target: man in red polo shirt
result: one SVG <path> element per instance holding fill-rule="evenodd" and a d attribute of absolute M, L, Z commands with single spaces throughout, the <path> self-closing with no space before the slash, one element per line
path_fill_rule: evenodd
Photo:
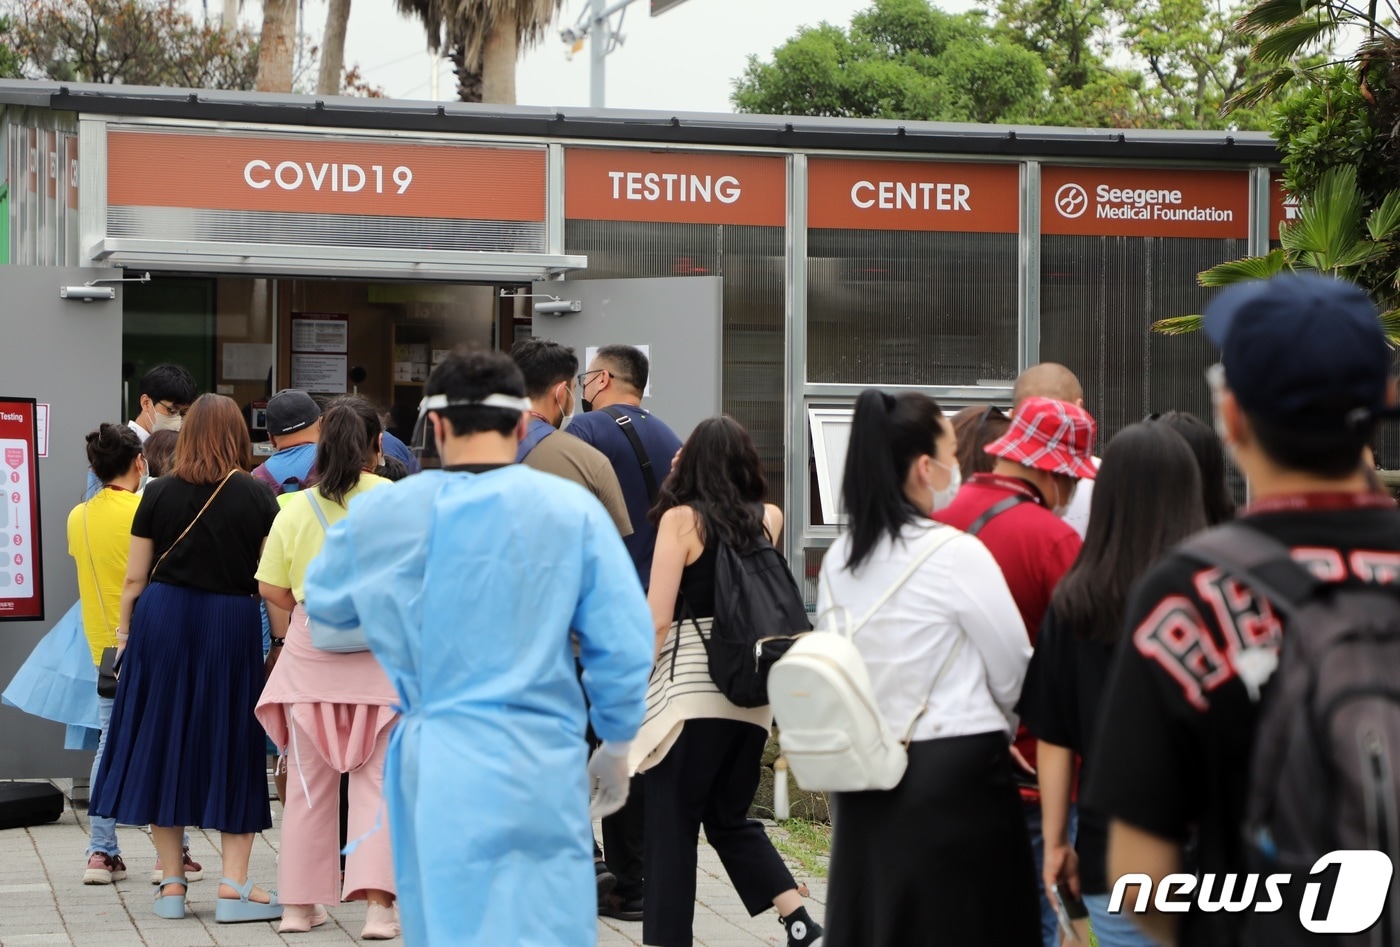
<path fill-rule="evenodd" d="M 1092 459 L 1096 422 L 1077 404 L 1041 397 L 1028 397 L 1016 409 L 1008 434 L 986 446 L 986 452 L 998 458 L 992 473 L 976 474 L 962 486 L 952 504 L 935 514 L 933 519 L 976 534 L 998 562 L 1033 643 L 1056 586 L 1079 553 L 1083 540 L 1061 517 L 1071 502 L 1079 480 L 1093 480 L 1097 471 Z M 1044 855 L 1039 800 L 1034 788 L 1035 740 L 1024 728 L 1019 728 L 1014 749 L 1025 765 L 1022 779 L 1026 816 L 1038 867 Z M 1059 944 L 1055 914 L 1042 890 L 1042 926 L 1047 946 Z"/>

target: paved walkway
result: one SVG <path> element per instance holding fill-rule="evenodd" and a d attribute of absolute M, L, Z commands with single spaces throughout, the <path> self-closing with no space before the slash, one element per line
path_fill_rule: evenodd
<path fill-rule="evenodd" d="M 157 919 L 148 907 L 154 893 L 148 877 L 154 863 L 154 850 L 144 830 L 121 828 L 119 832 L 130 874 L 127 880 L 111 886 L 85 886 L 81 882 L 87 836 L 86 809 L 70 805 L 58 823 L 0 833 L 0 946 L 13 947 L 32 945 L 74 945 L 78 947 L 201 947 L 205 945 L 316 945 L 357 943 L 365 912 L 362 902 L 332 906 L 330 922 L 310 933 L 279 936 L 273 923 L 218 925 L 212 920 L 218 869 L 217 834 L 191 831 L 191 854 L 204 865 L 205 879 L 192 884 L 189 897 L 190 914 L 182 922 Z M 785 943 L 785 934 L 773 911 L 750 919 L 732 888 L 713 849 L 700 842 L 695 925 L 696 944 L 706 947 L 734 947 Z M 273 801 L 274 827 L 254 841 L 250 875 L 260 883 L 274 884 L 282 807 Z M 600 919 L 597 938 L 600 945 L 640 945 L 642 924 Z M 825 880 L 804 877 L 794 868 L 799 881 L 810 885 L 809 909 L 818 920 L 824 915 Z"/>

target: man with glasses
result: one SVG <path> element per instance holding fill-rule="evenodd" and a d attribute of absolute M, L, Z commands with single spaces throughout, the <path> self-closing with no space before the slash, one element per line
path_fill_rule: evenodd
<path fill-rule="evenodd" d="M 139 413 L 127 423 L 142 444 L 157 430 L 179 431 L 185 414 L 199 393 L 195 380 L 188 370 L 179 365 L 164 363 L 155 366 L 145 373 L 139 384 Z M 101 482 L 89 470 L 85 498 L 89 498 L 101 489 Z"/>
<path fill-rule="evenodd" d="M 631 345 L 610 345 L 599 348 L 586 370 L 577 377 L 584 414 L 574 419 L 568 431 L 602 452 L 616 471 L 634 533 L 624 539 L 644 589 L 648 587 L 657 530 L 647 517 L 661 483 L 669 473 L 671 461 L 681 447 L 681 440 L 664 422 L 641 407 L 650 369 L 648 357 Z M 605 864 L 617 878 L 616 888 L 600 900 L 599 913 L 605 917 L 640 922 L 643 911 L 643 868 L 642 851 L 644 808 L 641 778 L 633 778 L 629 800 L 623 809 L 602 821 Z"/>

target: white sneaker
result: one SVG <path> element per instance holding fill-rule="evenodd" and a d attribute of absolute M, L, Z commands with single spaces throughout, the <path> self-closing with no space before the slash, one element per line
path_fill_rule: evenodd
<path fill-rule="evenodd" d="M 367 910 L 366 921 L 360 936 L 362 940 L 385 940 L 397 938 L 401 933 L 397 905 L 385 906 L 369 901 Z"/>

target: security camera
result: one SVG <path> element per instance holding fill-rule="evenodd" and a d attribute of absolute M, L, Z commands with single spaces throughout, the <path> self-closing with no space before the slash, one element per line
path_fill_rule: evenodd
<path fill-rule="evenodd" d="M 112 287 L 100 286 L 65 286 L 60 288 L 60 297 L 66 299 L 77 299 L 87 303 L 96 300 L 115 300 L 115 291 Z"/>
<path fill-rule="evenodd" d="M 559 30 L 561 39 L 565 45 L 571 45 L 578 41 L 582 38 L 574 28 L 570 27 Z"/>
<path fill-rule="evenodd" d="M 534 304 L 533 310 L 535 314 L 548 315 L 562 315 L 582 311 L 582 301 L 560 300 L 558 301 L 538 302 Z"/>

